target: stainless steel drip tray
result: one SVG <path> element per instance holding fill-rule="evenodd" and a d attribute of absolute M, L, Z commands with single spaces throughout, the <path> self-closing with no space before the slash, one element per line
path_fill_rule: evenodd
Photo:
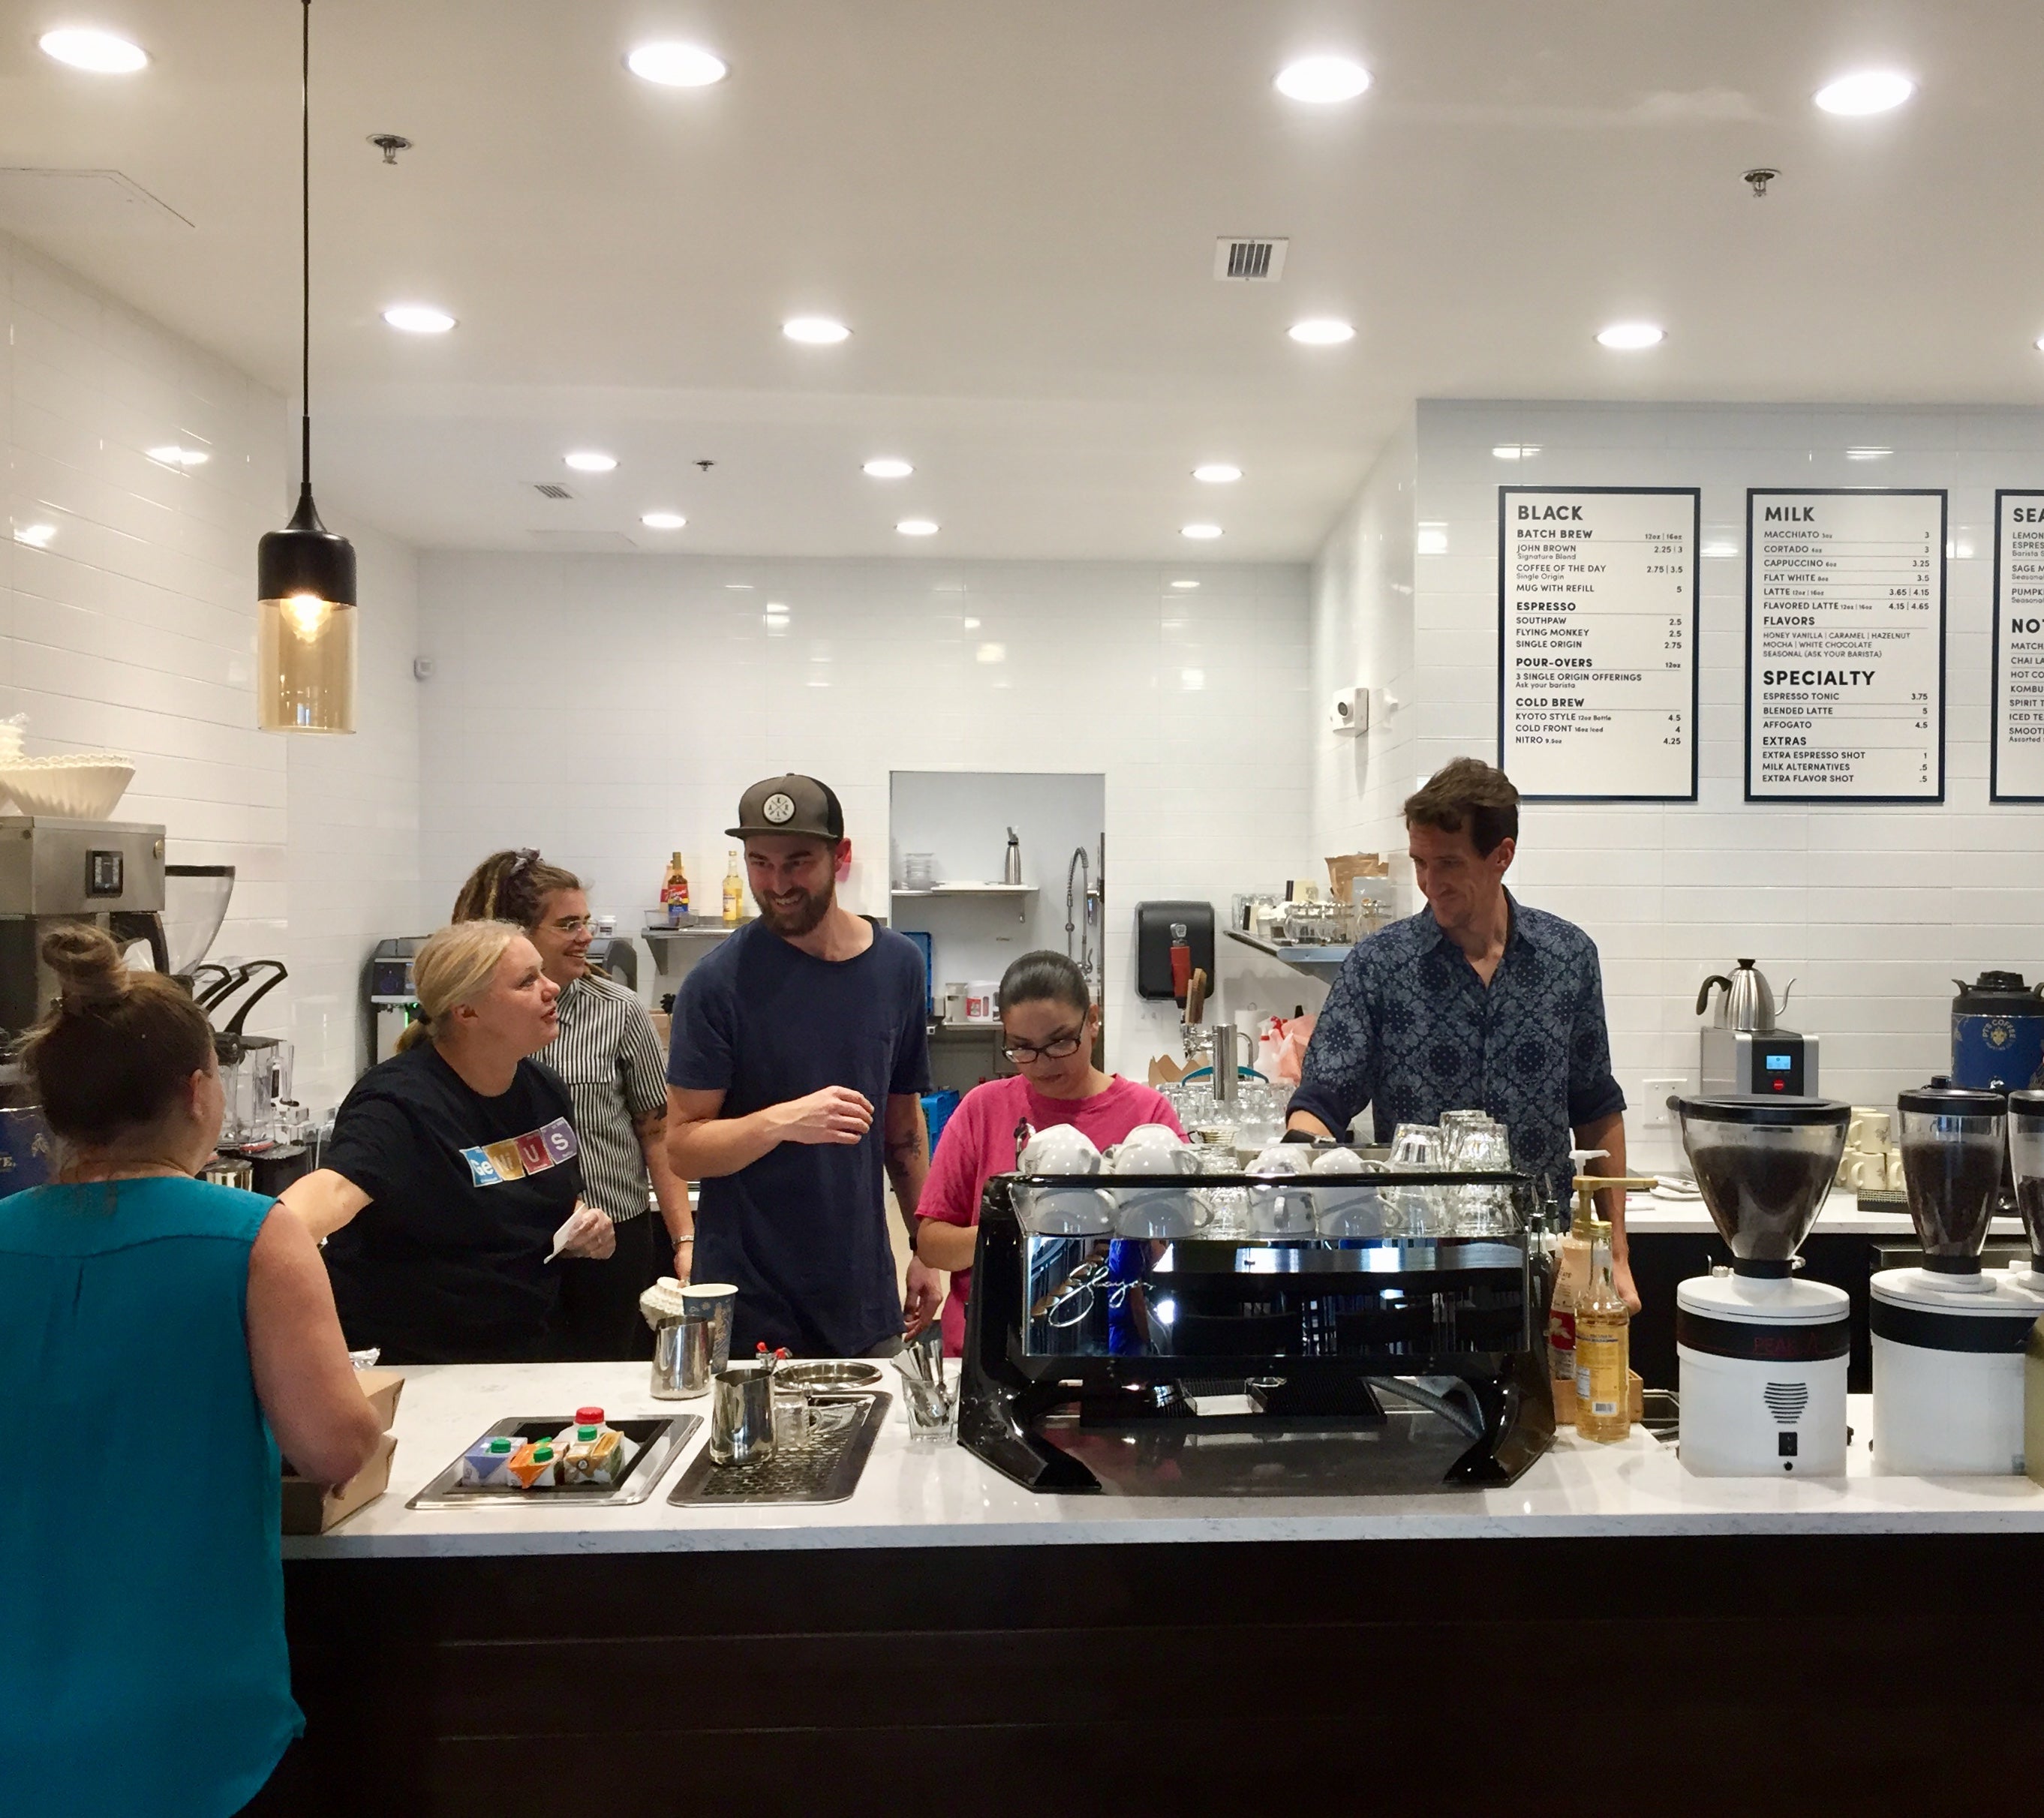
<path fill-rule="evenodd" d="M 588 1509 L 631 1505 L 647 1501 L 672 1459 L 701 1425 L 701 1416 L 690 1414 L 609 1421 L 638 1450 L 618 1482 L 613 1486 L 577 1485 L 524 1489 L 514 1487 L 463 1486 L 459 1481 L 462 1461 L 469 1447 L 405 1505 L 409 1509 L 440 1510 L 534 1507 Z M 550 1438 L 574 1424 L 572 1413 L 551 1416 L 510 1417 L 496 1422 L 471 1445 L 501 1436 L 522 1439 Z"/>
<path fill-rule="evenodd" d="M 1450 1468 L 1470 1448 L 1470 1438 L 1431 1412 L 1387 1404 L 1384 1425 L 1338 1430 L 1289 1428 L 1273 1420 L 1268 1432 L 1246 1431 L 1232 1418 L 1219 1431 L 1202 1432 L 1199 1417 L 1113 1430 L 1082 1428 L 1075 1413 L 1048 1416 L 1034 1428 L 1041 1438 L 1085 1465 L 1099 1481 L 1102 1494 L 1136 1497 L 1346 1497 L 1457 1491 L 1464 1487 L 1446 1482 Z M 1202 1398 L 1200 1407 L 1224 1415 L 1248 1412 L 1244 1398 Z"/>
<path fill-rule="evenodd" d="M 850 1498 L 857 1485 L 892 1397 L 883 1393 L 836 1395 L 813 1394 L 809 1400 L 824 1420 L 805 1441 L 793 1447 L 777 1447 L 773 1457 L 761 1462 L 724 1466 L 714 1462 L 705 1447 L 692 1460 L 667 1500 L 674 1506 L 813 1504 L 838 1503 Z"/>

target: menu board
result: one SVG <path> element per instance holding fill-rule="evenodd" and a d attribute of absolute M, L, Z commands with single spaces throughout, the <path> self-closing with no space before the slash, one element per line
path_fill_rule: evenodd
<path fill-rule="evenodd" d="M 1748 491 L 1746 797 L 1750 801 L 1938 801 L 1943 799 L 1945 493 L 1942 490 L 1753 490 Z"/>
<path fill-rule="evenodd" d="M 1697 556 L 1701 494 L 1697 489 L 1500 487 L 1500 614 L 1499 761 L 1525 799 L 1693 801 L 1696 798 Z"/>
<path fill-rule="evenodd" d="M 1990 797 L 1993 801 L 2044 801 L 2044 491 L 1996 491 Z"/>

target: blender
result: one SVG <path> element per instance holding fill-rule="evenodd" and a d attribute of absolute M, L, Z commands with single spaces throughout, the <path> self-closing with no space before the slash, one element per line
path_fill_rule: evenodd
<path fill-rule="evenodd" d="M 1900 1136 L 1910 1213 L 1924 1255 L 1921 1266 L 1877 1272 L 1869 1282 L 1873 1386 L 1873 1470 L 1885 1475 L 2004 1474 L 2023 1470 L 2023 1351 L 2044 1301 L 2032 1272 L 1983 1272 L 1980 1259 L 2000 1197 L 2007 1135 L 2008 1094 L 1955 1086 L 1942 1075 L 1898 1097 Z"/>
<path fill-rule="evenodd" d="M 1851 1115 L 1849 1105 L 1822 1099 L 1735 1094 L 1669 1100 L 1702 1199 L 1734 1258 L 1732 1266 L 1680 1283 L 1676 1297 L 1681 1462 L 1692 1474 L 1708 1476 L 1843 1475 L 1846 1466 L 1850 1297 L 1838 1287 L 1796 1279 L 1796 1255 L 1835 1181 Z"/>

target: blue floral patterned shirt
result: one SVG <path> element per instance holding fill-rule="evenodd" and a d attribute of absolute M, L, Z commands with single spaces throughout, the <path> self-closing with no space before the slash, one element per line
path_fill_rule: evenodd
<path fill-rule="evenodd" d="M 1373 1109 L 1377 1141 L 1389 1142 L 1398 1122 L 1433 1123 L 1449 1109 L 1481 1109 L 1508 1127 L 1515 1166 L 1545 1181 L 1566 1205 L 1572 1129 L 1624 1109 L 1625 1097 L 1612 1075 L 1596 947 L 1585 932 L 1558 917 L 1520 905 L 1507 894 L 1511 924 L 1504 954 L 1487 989 L 1464 953 L 1443 932 L 1429 909 L 1389 925 L 1358 945 L 1343 966 L 1313 1032 L 1291 1109 L 1308 1111 L 1339 1134 L 1366 1104 Z"/>

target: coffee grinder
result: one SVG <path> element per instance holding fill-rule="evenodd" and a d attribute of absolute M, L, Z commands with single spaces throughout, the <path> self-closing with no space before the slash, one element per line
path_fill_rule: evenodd
<path fill-rule="evenodd" d="M 1846 1464 L 1850 1297 L 1838 1287 L 1796 1279 L 1796 1256 L 1835 1178 L 1851 1115 L 1849 1105 L 1826 1100 L 1737 1095 L 1669 1100 L 1702 1199 L 1735 1259 L 1731 1268 L 1681 1282 L 1677 1290 L 1680 1459 L 1692 1474 L 1710 1476 L 1843 1475 Z"/>
<path fill-rule="evenodd" d="M 1980 1259 L 2000 1197 L 2006 1146 L 2006 1094 L 1953 1085 L 1942 1077 L 1898 1097 L 1900 1136 L 1910 1213 L 1924 1257 L 1919 1266 L 1881 1271 L 1871 1277 L 1869 1320 L 1873 1341 L 1873 1470 L 1885 1475 L 2004 1474 L 2023 1470 L 2023 1351 L 2044 1300 L 2031 1286 L 2035 1273 L 1983 1272 Z"/>

